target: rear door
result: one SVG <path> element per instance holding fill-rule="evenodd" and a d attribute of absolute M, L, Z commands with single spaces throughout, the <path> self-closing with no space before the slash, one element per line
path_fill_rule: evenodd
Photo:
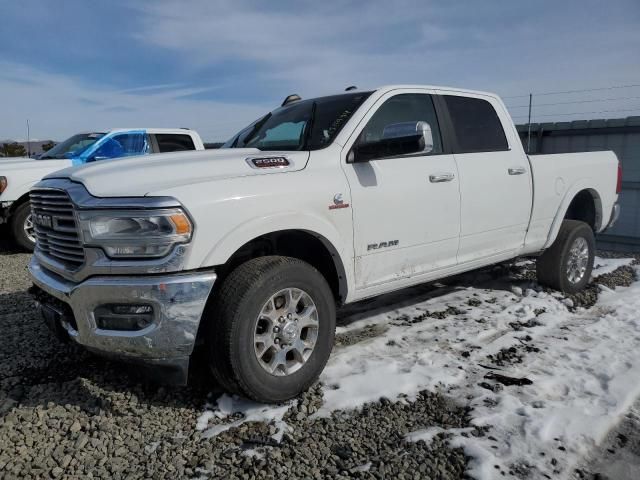
<path fill-rule="evenodd" d="M 460 177 L 461 208 L 460 212 L 461 228 L 458 256 L 458 263 L 462 264 L 514 252 L 522 248 L 531 212 L 532 192 L 530 165 L 522 150 L 520 139 L 516 136 L 510 119 L 499 102 L 489 96 L 448 93 L 441 97 L 448 113 L 447 121 L 454 138 L 453 150 Z"/>

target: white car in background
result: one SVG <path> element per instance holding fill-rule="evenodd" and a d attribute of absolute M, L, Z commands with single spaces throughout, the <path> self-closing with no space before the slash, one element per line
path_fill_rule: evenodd
<path fill-rule="evenodd" d="M 30 188 L 49 173 L 72 166 L 78 166 L 97 161 L 147 154 L 205 149 L 203 143 L 197 132 L 187 129 L 174 129 L 144 128 L 126 129 L 122 128 L 103 132 L 89 132 L 77 134 L 60 143 L 35 159 L 27 158 L 5 159 L 0 162 L 0 223 L 9 223 L 9 231 L 17 245 L 26 250 L 32 251 L 35 243 L 34 227 L 31 216 L 28 194 Z"/>

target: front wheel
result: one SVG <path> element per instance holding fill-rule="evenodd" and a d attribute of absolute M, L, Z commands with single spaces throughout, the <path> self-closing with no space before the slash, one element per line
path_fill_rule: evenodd
<path fill-rule="evenodd" d="M 243 395 L 260 402 L 271 403 L 285 401 L 308 389 L 319 376 L 327 362 L 334 343 L 335 325 L 335 302 L 327 281 L 314 267 L 298 259 L 278 256 L 268 256 L 250 260 L 236 268 L 224 281 L 216 296 L 208 324 L 207 340 L 210 366 L 215 378 L 226 391 Z"/>
<path fill-rule="evenodd" d="M 29 252 L 33 252 L 36 243 L 35 228 L 32 219 L 30 203 L 28 201 L 19 205 L 15 210 L 11 218 L 10 226 L 12 235 L 15 242 L 19 247 Z"/>
<path fill-rule="evenodd" d="M 589 225 L 583 222 L 574 220 L 564 220 L 557 237 L 553 244 L 537 260 L 537 276 L 539 283 L 569 294 L 576 293 L 584 289 L 590 279 L 594 261 L 595 251 L 595 241 L 594 234 Z"/>

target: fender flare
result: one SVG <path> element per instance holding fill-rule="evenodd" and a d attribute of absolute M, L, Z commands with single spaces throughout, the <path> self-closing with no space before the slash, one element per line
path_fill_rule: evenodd
<path fill-rule="evenodd" d="M 543 249 L 549 248 L 556 239 L 565 216 L 571 203 L 578 193 L 585 190 L 590 192 L 594 199 L 596 213 L 595 230 L 597 232 L 601 230 L 602 226 L 602 209 L 603 211 L 601 196 L 593 187 L 593 180 L 586 178 L 577 181 L 567 190 L 559 207 L 552 223 L 550 231 Z"/>
<path fill-rule="evenodd" d="M 318 238 L 322 242 L 332 255 L 336 268 L 340 277 L 340 290 L 346 293 L 352 290 L 354 285 L 353 272 L 353 255 L 351 239 L 344 239 L 334 225 L 320 217 L 311 214 L 299 212 L 289 212 L 262 217 L 258 217 L 242 223 L 227 233 L 214 245 L 210 248 L 200 267 L 207 267 L 225 264 L 243 245 L 263 235 L 288 230 L 304 231 Z M 348 248 L 338 248 L 344 245 Z"/>
<path fill-rule="evenodd" d="M 16 200 L 12 201 L 11 205 L 8 210 L 9 212 L 9 216 L 11 216 L 18 206 L 25 202 L 29 200 L 29 193 L 30 189 L 33 185 L 30 183 L 25 184 L 14 190 L 20 193 L 17 196 Z"/>

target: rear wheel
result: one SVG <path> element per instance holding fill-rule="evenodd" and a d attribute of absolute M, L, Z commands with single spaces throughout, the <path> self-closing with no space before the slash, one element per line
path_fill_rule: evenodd
<path fill-rule="evenodd" d="M 589 282 L 593 266 L 595 253 L 595 241 L 594 234 L 590 226 L 584 222 L 573 220 L 564 220 L 557 237 L 553 244 L 537 259 L 537 275 L 539 283 L 567 293 L 575 293 L 581 291 Z"/>
<path fill-rule="evenodd" d="M 10 227 L 15 243 L 21 248 L 27 251 L 31 252 L 34 250 L 36 241 L 35 234 L 35 228 L 32 219 L 30 204 L 28 201 L 19 205 L 15 210 L 11 218 Z"/>
<path fill-rule="evenodd" d="M 229 392 L 241 394 L 260 402 L 279 402 L 292 398 L 311 386 L 325 366 L 333 346 L 335 329 L 335 302 L 329 286 L 324 278 L 314 267 L 298 259 L 278 256 L 268 256 L 251 260 L 236 268 L 224 281 L 216 296 L 208 323 L 207 341 L 212 372 L 222 387 Z"/>

